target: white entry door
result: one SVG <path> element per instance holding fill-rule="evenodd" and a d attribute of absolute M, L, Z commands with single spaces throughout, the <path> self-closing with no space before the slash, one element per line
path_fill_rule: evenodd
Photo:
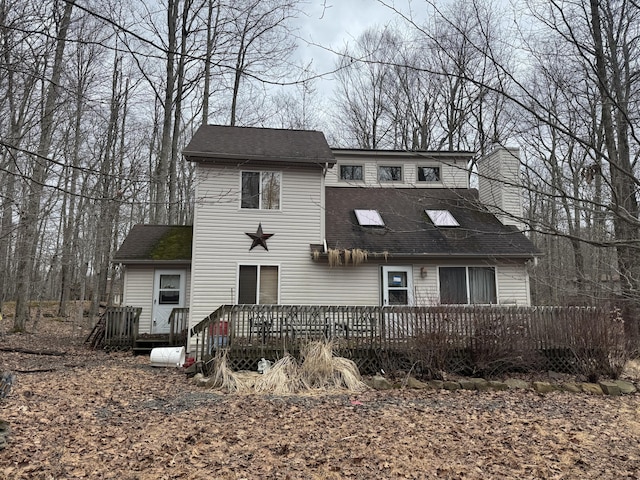
<path fill-rule="evenodd" d="M 382 266 L 382 298 L 384 306 L 405 305 L 414 305 L 413 290 L 412 266 Z"/>
<path fill-rule="evenodd" d="M 382 294 L 383 306 L 410 306 L 414 304 L 412 267 L 394 266 L 382 266 L 382 286 L 383 290 Z M 402 311 L 396 312 L 390 312 L 385 309 L 383 316 L 384 320 L 384 327 L 389 338 L 404 338 L 412 336 L 414 330 L 413 325 L 412 316 L 406 312 Z"/>
<path fill-rule="evenodd" d="M 154 294 L 152 324 L 152 333 L 169 333 L 170 329 L 169 320 L 172 309 L 184 307 L 185 285 L 186 272 L 183 270 L 156 270 L 154 284 Z"/>

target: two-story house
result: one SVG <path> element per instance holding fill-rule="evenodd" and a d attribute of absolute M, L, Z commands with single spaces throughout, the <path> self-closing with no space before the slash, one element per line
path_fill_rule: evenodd
<path fill-rule="evenodd" d="M 392 151 L 329 148 L 322 132 L 219 126 L 201 126 L 183 152 L 185 159 L 196 164 L 195 216 L 193 226 L 135 225 L 114 259 L 125 266 L 124 304 L 142 307 L 140 332 L 165 332 L 167 316 L 173 307 L 189 307 L 189 324 L 193 326 L 223 304 L 352 305 L 508 304 L 530 305 L 527 263 L 537 255 L 536 249 L 518 228 L 522 212 L 517 149 L 497 149 L 478 162 L 479 190 L 470 188 L 468 167 L 472 152 Z"/>

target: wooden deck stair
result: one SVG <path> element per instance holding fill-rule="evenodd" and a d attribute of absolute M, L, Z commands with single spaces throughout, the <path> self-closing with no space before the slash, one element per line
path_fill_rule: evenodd
<path fill-rule="evenodd" d="M 146 355 L 150 354 L 153 348 L 183 346 L 184 342 L 171 341 L 169 334 L 155 334 L 151 335 L 142 335 L 137 337 L 132 348 L 134 355 Z"/>

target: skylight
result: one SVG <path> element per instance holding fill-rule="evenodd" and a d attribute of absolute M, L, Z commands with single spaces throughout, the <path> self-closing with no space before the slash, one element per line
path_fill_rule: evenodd
<path fill-rule="evenodd" d="M 459 224 L 453 215 L 447 210 L 425 210 L 425 212 L 429 217 L 435 226 L 446 227 L 458 227 Z"/>
<path fill-rule="evenodd" d="M 362 226 L 376 226 L 383 227 L 384 223 L 378 211 L 374 210 L 356 209 L 354 211 L 359 224 Z"/>

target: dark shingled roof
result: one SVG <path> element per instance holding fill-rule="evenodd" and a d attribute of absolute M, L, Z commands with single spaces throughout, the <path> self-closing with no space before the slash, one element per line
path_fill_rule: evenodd
<path fill-rule="evenodd" d="M 191 161 L 247 161 L 251 160 L 324 165 L 328 164 L 335 165 L 335 159 L 322 132 L 314 131 L 209 125 L 202 125 L 196 132 L 189 143 L 182 152 L 185 158 Z"/>
<path fill-rule="evenodd" d="M 357 248 L 380 254 L 385 252 L 393 256 L 438 256 L 530 257 L 540 254 L 531 242 L 514 227 L 504 225 L 493 215 L 478 203 L 478 194 L 476 189 L 360 188 L 326 187 L 326 236 L 328 248 L 347 249 Z M 435 227 L 425 213 L 425 209 L 436 210 L 449 210 L 459 223 L 460 227 Z M 371 209 L 378 210 L 384 222 L 385 227 L 359 226 L 353 209 Z"/>
<path fill-rule="evenodd" d="M 148 225 L 138 224 L 133 227 L 123 242 L 112 261 L 120 263 L 137 263 L 160 262 L 186 263 L 191 262 L 193 230 L 192 226 Z"/>

